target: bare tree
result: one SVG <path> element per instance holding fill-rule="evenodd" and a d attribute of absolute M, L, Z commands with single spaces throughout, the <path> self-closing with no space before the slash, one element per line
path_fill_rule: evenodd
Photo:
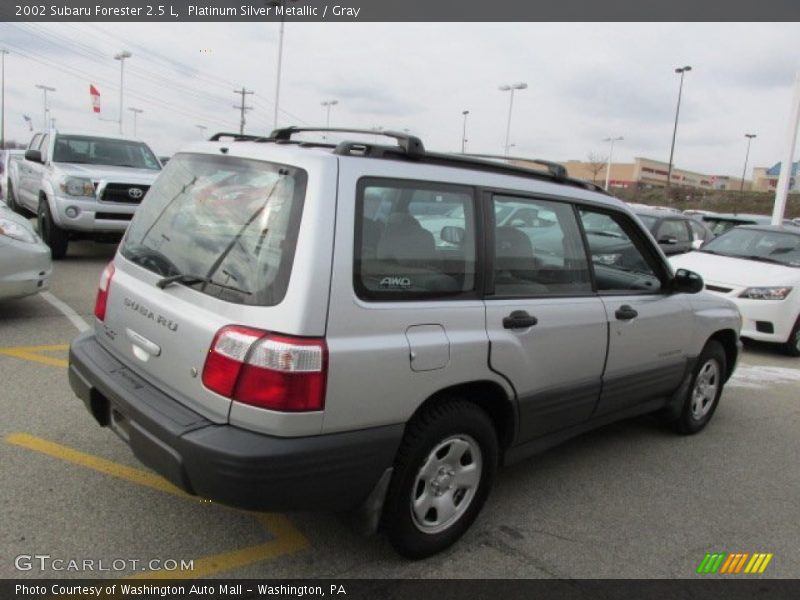
<path fill-rule="evenodd" d="M 587 167 L 592 175 L 592 182 L 597 184 L 598 175 L 607 168 L 608 157 L 597 154 L 593 152 L 590 152 L 587 157 Z"/>

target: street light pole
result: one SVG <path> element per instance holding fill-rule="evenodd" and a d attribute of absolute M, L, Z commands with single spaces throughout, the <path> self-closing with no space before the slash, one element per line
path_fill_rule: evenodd
<path fill-rule="evenodd" d="M 747 165 L 749 157 L 750 146 L 753 138 L 757 137 L 757 134 L 745 134 L 745 137 L 748 138 L 747 145 L 746 154 L 744 164 L 742 177 L 740 187 L 740 193 L 743 193 L 744 184 L 746 173 Z"/>
<path fill-rule="evenodd" d="M 36 84 L 36 88 L 43 90 L 44 103 L 43 118 L 43 127 L 46 131 L 47 127 L 47 114 L 48 110 L 47 99 L 47 93 L 48 91 L 52 92 L 56 91 L 56 88 L 48 86 L 41 84 Z"/>
<path fill-rule="evenodd" d="M 675 69 L 675 73 L 679 73 L 680 75 L 679 93 L 677 103 L 674 126 L 669 160 L 666 186 L 667 196 L 667 200 L 669 200 L 668 192 L 671 184 L 671 176 L 673 164 L 674 149 L 675 145 L 677 128 L 681 101 L 683 80 L 685 73 L 692 70 L 691 66 L 688 65 L 683 67 Z"/>
<path fill-rule="evenodd" d="M 120 87 L 119 110 L 119 133 L 123 134 L 123 104 L 124 82 L 124 60 L 132 57 L 132 53 L 124 49 L 123 51 L 115 55 L 114 59 L 120 61 Z"/>
<path fill-rule="evenodd" d="M 466 148 L 466 141 L 467 143 L 466 134 L 466 130 L 467 116 L 470 111 L 468 110 L 462 110 L 463 120 L 463 125 L 462 136 L 461 151 L 464 155 Z"/>
<path fill-rule="evenodd" d="M 5 149 L 4 124 L 5 117 L 4 94 L 5 89 L 4 80 L 4 73 L 5 55 L 10 53 L 6 48 L 0 48 L 0 72 L 0 78 L 2 81 L 0 84 L 0 149 Z"/>
<path fill-rule="evenodd" d="M 133 123 L 134 123 L 133 130 L 133 134 L 135 138 L 137 135 L 137 115 L 143 112 L 143 110 L 138 108 L 130 107 L 127 109 L 132 112 L 134 116 Z"/>
<path fill-rule="evenodd" d="M 499 88 L 502 91 L 510 91 L 510 98 L 505 141 L 504 148 L 504 155 L 507 156 L 510 148 L 509 144 L 510 136 L 511 119 L 513 107 L 514 90 L 523 90 L 528 87 L 527 83 L 521 82 L 517 83 L 500 85 Z"/>
<path fill-rule="evenodd" d="M 326 107 L 326 128 L 330 128 L 330 115 L 331 107 L 338 104 L 338 100 L 333 100 L 325 101 L 321 102 L 321 106 Z"/>
<path fill-rule="evenodd" d="M 270 0 L 267 5 L 280 11 L 280 19 L 279 38 L 278 55 L 276 77 L 274 117 L 273 129 L 277 129 L 278 125 L 279 100 L 280 94 L 281 73 L 282 65 L 282 54 L 284 34 L 285 14 L 285 4 L 287 0 Z M 294 2 L 298 0 L 290 0 Z"/>
<path fill-rule="evenodd" d="M 194 126 L 199 129 L 201 133 L 201 139 L 205 139 L 205 131 L 207 130 L 207 126 L 201 125 L 202 124 L 198 124 Z"/>
<path fill-rule="evenodd" d="M 614 145 L 615 142 L 624 140 L 624 137 L 620 136 L 618 137 L 609 137 L 602 140 L 605 142 L 610 142 L 610 149 L 607 164 L 604 190 L 608 191 L 610 179 L 610 172 L 612 161 Z"/>

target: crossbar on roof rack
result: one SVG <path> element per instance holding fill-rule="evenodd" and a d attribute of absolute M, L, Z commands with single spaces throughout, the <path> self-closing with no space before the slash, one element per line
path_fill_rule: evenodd
<path fill-rule="evenodd" d="M 404 133 L 387 130 L 373 130 L 342 128 L 301 127 L 289 127 L 273 130 L 269 137 L 274 140 L 283 141 L 290 141 L 294 134 L 310 132 L 331 133 L 351 133 L 367 135 L 380 135 L 392 138 L 398 142 L 398 146 L 403 149 L 408 156 L 413 157 L 423 156 L 425 153 L 424 145 L 419 137 Z"/>
<path fill-rule="evenodd" d="M 496 159 L 520 161 L 537 164 L 545 167 L 554 177 L 566 178 L 568 175 L 567 169 L 562 165 L 556 162 L 539 159 L 534 159 L 522 157 L 508 156 L 488 154 L 476 154 L 470 153 L 463 156 L 467 156 L 479 158 Z"/>

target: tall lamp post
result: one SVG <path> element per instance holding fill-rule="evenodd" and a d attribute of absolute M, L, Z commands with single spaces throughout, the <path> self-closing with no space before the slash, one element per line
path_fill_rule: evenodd
<path fill-rule="evenodd" d="M 470 111 L 468 110 L 462 110 L 463 120 L 463 124 L 461 146 L 461 151 L 463 155 L 466 150 L 466 145 L 467 141 L 466 134 L 466 129 L 467 117 Z"/>
<path fill-rule="evenodd" d="M 201 139 L 205 139 L 205 131 L 207 130 L 207 126 L 199 124 L 198 124 L 194 126 L 199 129 L 201 133 Z"/>
<path fill-rule="evenodd" d="M 115 55 L 114 54 L 114 59 L 120 61 L 120 88 L 119 111 L 119 133 L 123 134 L 123 103 L 124 81 L 124 61 L 132 56 L 132 53 L 124 49 L 123 51 Z"/>
<path fill-rule="evenodd" d="M 127 109 L 133 113 L 133 134 L 135 138 L 137 135 L 137 116 L 143 112 L 144 112 L 142 109 L 131 107 Z"/>
<path fill-rule="evenodd" d="M 47 116 L 48 110 L 47 97 L 47 93 L 56 91 L 56 88 L 48 86 L 41 84 L 36 84 L 35 88 L 41 89 L 43 92 L 44 103 L 43 112 L 43 128 L 47 130 Z"/>
<path fill-rule="evenodd" d="M 610 142 L 610 149 L 607 164 L 605 183 L 604 189 L 607 191 L 609 187 L 610 177 L 610 172 L 612 161 L 614 145 L 615 142 L 624 140 L 624 137 L 621 136 L 617 137 L 609 137 L 602 140 L 605 142 Z"/>
<path fill-rule="evenodd" d="M 745 136 L 747 139 L 747 147 L 742 176 L 740 187 L 740 192 L 743 192 L 747 166 L 748 161 L 749 157 L 750 146 L 753 138 L 757 138 L 757 134 L 752 134 L 746 133 Z"/>
<path fill-rule="evenodd" d="M 0 48 L 0 81 L 1 79 L 0 88 L 0 149 L 5 149 L 4 124 L 5 118 L 4 93 L 5 89 L 4 80 L 4 73 L 5 55 L 10 53 L 6 48 Z"/>
<path fill-rule="evenodd" d="M 510 91 L 510 98 L 505 141 L 504 148 L 504 155 L 507 156 L 510 148 L 509 143 L 510 135 L 511 119 L 513 107 L 514 90 L 523 90 L 528 87 L 527 83 L 519 82 L 518 83 L 506 84 L 499 86 L 500 91 Z"/>
<path fill-rule="evenodd" d="M 326 110 L 326 128 L 330 128 L 330 112 L 332 107 L 338 104 L 338 100 L 332 99 L 334 100 L 330 100 L 321 102 L 321 106 L 323 106 Z"/>
<path fill-rule="evenodd" d="M 277 129 L 278 123 L 279 102 L 282 64 L 282 53 L 284 33 L 285 14 L 284 8 L 287 0 L 270 0 L 266 5 L 280 11 L 280 18 L 279 39 L 277 65 L 276 78 L 274 117 L 273 129 Z M 291 0 L 290 1 L 295 2 L 298 0 Z"/>
<path fill-rule="evenodd" d="M 692 70 L 692 66 L 686 66 L 675 69 L 675 73 L 681 74 L 680 75 L 679 93 L 677 103 L 675 118 L 671 147 L 669 160 L 666 187 L 666 191 L 668 192 L 671 183 L 671 176 L 673 165 L 673 160 L 679 114 L 682 92 L 682 87 L 685 73 Z M 668 193 L 667 194 L 667 201 L 669 198 Z"/>

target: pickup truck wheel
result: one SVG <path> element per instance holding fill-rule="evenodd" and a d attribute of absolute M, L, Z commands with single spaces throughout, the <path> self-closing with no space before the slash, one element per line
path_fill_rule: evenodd
<path fill-rule="evenodd" d="M 710 340 L 702 351 L 694 368 L 692 377 L 681 414 L 674 424 L 678 432 L 684 434 L 693 434 L 702 430 L 711 419 L 717 407 L 723 389 L 726 370 L 726 357 L 725 352 L 721 344 L 714 340 Z"/>
<path fill-rule="evenodd" d="M 800 356 L 800 316 L 799 316 L 787 341 L 784 345 L 784 352 L 790 356 L 796 357 Z"/>
<path fill-rule="evenodd" d="M 39 203 L 37 218 L 39 233 L 45 243 L 50 247 L 51 255 L 54 260 L 62 259 L 66 256 L 68 244 L 68 235 L 67 231 L 57 226 L 53 221 L 47 200 L 41 199 Z"/>
<path fill-rule="evenodd" d="M 388 492 L 383 515 L 383 526 L 393 547 L 403 556 L 414 559 L 423 558 L 444 550 L 460 538 L 475 520 L 488 496 L 494 477 L 498 460 L 498 445 L 496 433 L 489 417 L 479 406 L 466 401 L 452 400 L 425 411 L 409 424 L 396 458 L 393 477 Z"/>

